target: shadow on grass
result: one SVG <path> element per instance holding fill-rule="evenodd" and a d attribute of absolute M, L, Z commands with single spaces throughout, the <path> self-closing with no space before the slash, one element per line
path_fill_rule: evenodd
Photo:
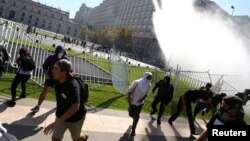
<path fill-rule="evenodd" d="M 96 112 L 103 110 L 107 108 L 114 102 L 118 99 L 122 97 L 123 97 L 123 95 L 119 95 L 119 96 L 114 97 L 105 101 L 94 107 L 89 109 L 89 111 Z"/>

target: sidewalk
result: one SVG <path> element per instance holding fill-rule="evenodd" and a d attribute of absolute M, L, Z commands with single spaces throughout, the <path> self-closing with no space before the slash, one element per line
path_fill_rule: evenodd
<path fill-rule="evenodd" d="M 123 111 L 106 109 L 89 109 L 87 115 L 84 125 L 85 126 L 81 129 L 89 135 L 89 141 L 178 141 L 184 141 L 193 140 L 188 137 L 190 133 L 187 119 L 179 118 L 173 123 L 173 127 L 170 126 L 167 121 L 167 117 L 163 117 L 161 126 L 157 126 L 156 121 L 156 114 L 152 117 L 147 114 L 142 113 L 136 131 L 136 136 L 133 138 L 129 138 L 129 134 L 131 130 L 132 119 L 128 117 L 127 111 Z M 22 99 L 17 101 L 17 105 L 14 107 L 7 107 L 5 103 L 4 103 L 8 98 L 0 96 L 0 120 L 3 124 L 3 126 L 7 128 L 9 133 L 14 134 L 19 140 L 24 141 L 50 141 L 51 135 L 45 136 L 42 131 L 44 127 L 53 122 L 55 118 L 54 111 L 55 113 L 55 103 L 48 101 L 44 102 L 39 112 L 35 114 L 29 112 L 31 108 L 36 105 L 37 101 L 36 99 Z M 204 121 L 198 121 L 197 128 L 197 132 L 200 133 L 205 126 Z M 71 140 L 69 132 L 67 131 L 63 140 L 65 141 L 69 141 Z"/>

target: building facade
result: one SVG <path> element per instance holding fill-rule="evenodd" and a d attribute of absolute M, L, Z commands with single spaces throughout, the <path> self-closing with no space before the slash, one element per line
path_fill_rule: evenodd
<path fill-rule="evenodd" d="M 93 8 L 87 7 L 86 4 L 83 3 L 80 8 L 79 11 L 76 12 L 75 17 L 75 21 L 81 24 L 86 25 L 88 24 L 89 18 L 90 13 Z"/>
<path fill-rule="evenodd" d="M 128 28 L 132 30 L 133 31 L 132 35 L 133 37 L 137 37 L 154 38 L 154 35 L 152 29 L 153 28 L 152 23 L 152 14 L 154 10 L 154 6 L 153 5 L 152 0 L 105 0 L 98 6 L 93 9 L 90 14 L 90 19 L 89 24 L 94 27 L 97 28 Z"/>
<path fill-rule="evenodd" d="M 136 59 L 141 59 L 139 60 L 145 61 L 143 59 L 147 60 L 151 56 L 158 56 L 157 54 L 161 51 L 154 33 L 153 26 L 152 18 L 154 7 L 152 0 L 105 0 L 98 6 L 93 9 L 90 14 L 89 25 L 95 28 L 100 29 L 111 28 L 120 29 L 124 28 L 128 29 L 132 31 L 133 47 L 133 51 L 138 55 Z"/>
<path fill-rule="evenodd" d="M 81 25 L 77 23 L 73 20 L 69 18 L 69 12 L 64 11 L 56 8 L 45 5 L 38 2 L 35 2 L 31 0 L 0 0 L 0 17 L 15 21 L 35 27 L 65 35 L 76 37 L 78 37 L 80 33 L 81 27 Z"/>

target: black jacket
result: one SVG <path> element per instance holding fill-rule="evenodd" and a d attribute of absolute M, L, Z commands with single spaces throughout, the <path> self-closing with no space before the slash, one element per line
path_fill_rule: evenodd
<path fill-rule="evenodd" d="M 152 90 L 153 94 L 156 90 L 157 89 L 158 89 L 157 94 L 156 96 L 160 98 L 161 99 L 163 100 L 161 101 L 168 101 L 172 100 L 173 96 L 174 88 L 172 85 L 172 84 L 165 83 L 164 80 L 161 80 L 157 82 Z"/>

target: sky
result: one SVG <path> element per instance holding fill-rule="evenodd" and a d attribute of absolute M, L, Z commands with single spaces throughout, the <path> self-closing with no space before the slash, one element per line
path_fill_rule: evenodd
<path fill-rule="evenodd" d="M 46 5 L 56 7 L 54 8 L 59 8 L 65 11 L 69 11 L 70 13 L 70 18 L 74 18 L 76 11 L 78 11 L 83 2 L 84 3 L 89 7 L 94 7 L 99 5 L 103 0 L 32 0 L 37 2 L 38 1 L 43 4 L 47 3 L 46 4 Z M 230 14 L 237 15 L 249 15 L 250 17 L 250 0 L 212 0 L 214 1 L 226 11 Z M 231 7 L 232 5 L 234 8 L 234 12 Z"/>
<path fill-rule="evenodd" d="M 215 2 L 226 11 L 230 14 L 237 15 L 246 15 L 250 16 L 250 0 L 212 0 Z M 234 8 L 234 12 L 233 9 L 231 7 L 232 5 Z"/>

